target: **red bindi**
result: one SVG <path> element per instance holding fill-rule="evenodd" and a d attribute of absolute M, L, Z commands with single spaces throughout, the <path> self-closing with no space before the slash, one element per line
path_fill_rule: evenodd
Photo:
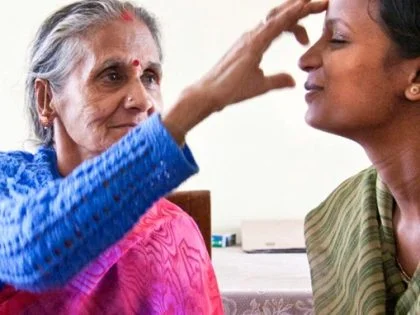
<path fill-rule="evenodd" d="M 140 61 L 138 59 L 134 59 L 136 60 L 133 60 L 132 64 L 135 68 L 136 67 L 140 66 Z"/>
<path fill-rule="evenodd" d="M 121 15 L 121 18 L 126 21 L 133 21 L 134 19 L 133 15 L 132 13 L 128 11 L 124 11 Z"/>

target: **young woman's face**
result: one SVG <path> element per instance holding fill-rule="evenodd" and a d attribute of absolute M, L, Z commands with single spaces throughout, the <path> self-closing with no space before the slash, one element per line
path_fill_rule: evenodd
<path fill-rule="evenodd" d="M 362 0 L 330 0 L 322 36 L 300 59 L 300 67 L 309 74 L 305 87 L 309 91 L 305 98 L 309 106 L 306 115 L 306 120 L 309 125 L 319 129 L 356 139 L 390 122 L 395 116 L 402 99 L 404 90 L 407 84 L 406 60 L 400 57 L 394 44 L 379 23 L 378 7 L 376 1 Z"/>
<path fill-rule="evenodd" d="M 67 152 L 69 147 L 84 159 L 94 156 L 102 152 L 126 134 L 130 130 L 147 118 L 155 111 L 161 109 L 162 102 L 160 89 L 161 73 L 159 50 L 148 28 L 144 23 L 134 19 L 128 21 L 121 19 L 110 23 L 89 34 L 84 41 L 86 53 L 70 75 L 63 90 L 60 94 L 56 105 L 57 121 L 55 125 L 55 138 L 61 138 L 61 142 L 65 144 Z"/>

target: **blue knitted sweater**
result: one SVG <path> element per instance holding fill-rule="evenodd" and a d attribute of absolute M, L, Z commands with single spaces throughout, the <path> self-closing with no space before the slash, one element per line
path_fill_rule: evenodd
<path fill-rule="evenodd" d="M 17 288 L 33 291 L 39 291 L 62 286 L 98 255 L 122 237 L 154 202 L 169 192 L 190 176 L 199 170 L 188 148 L 180 149 L 162 124 L 159 115 L 155 114 L 102 154 L 83 163 L 64 179 L 58 172 L 56 154 L 52 148 L 40 148 L 36 154 L 21 152 L 0 153 L 0 286 L 6 282 Z"/>

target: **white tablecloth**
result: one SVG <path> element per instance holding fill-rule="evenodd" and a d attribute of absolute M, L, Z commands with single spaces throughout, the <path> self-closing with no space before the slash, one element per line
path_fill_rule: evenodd
<path fill-rule="evenodd" d="M 212 259 L 222 296 L 226 315 L 260 315 L 312 314 L 312 297 L 309 268 L 306 254 L 245 254 L 238 246 L 228 248 L 212 248 Z"/>

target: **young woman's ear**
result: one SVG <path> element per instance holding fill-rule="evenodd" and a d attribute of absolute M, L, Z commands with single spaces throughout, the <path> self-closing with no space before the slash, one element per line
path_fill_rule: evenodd
<path fill-rule="evenodd" d="M 420 84 L 418 83 L 414 83 L 412 84 L 406 88 L 405 93 L 406 98 L 411 101 L 420 101 Z"/>

